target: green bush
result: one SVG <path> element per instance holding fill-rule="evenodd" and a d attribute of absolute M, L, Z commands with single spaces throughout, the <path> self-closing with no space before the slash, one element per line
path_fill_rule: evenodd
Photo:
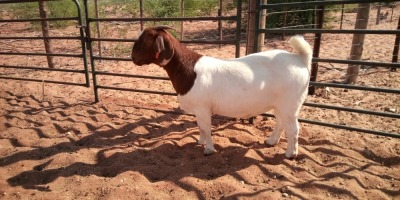
<path fill-rule="evenodd" d="M 143 9 L 145 13 L 145 17 L 180 17 L 181 13 L 180 6 L 181 0 L 143 0 Z M 139 0 L 99 0 L 98 2 L 100 9 L 100 16 L 109 15 L 109 14 L 122 15 L 129 17 L 137 17 L 139 14 Z M 212 14 L 217 12 L 219 5 L 219 0 L 184 0 L 185 7 L 184 11 L 186 16 L 203 16 Z M 63 0 L 63 1 L 47 1 L 49 17 L 70 17 L 77 16 L 77 10 L 74 2 L 72 1 Z M 39 10 L 37 2 L 32 2 L 28 3 L 20 3 L 12 4 L 8 8 L 13 17 L 18 19 L 35 18 L 39 18 Z M 56 27 L 60 27 L 65 26 L 69 22 L 61 21 L 55 21 L 51 24 Z M 90 0 L 89 3 L 91 15 L 89 16 L 94 17 L 94 0 Z M 83 10 L 83 0 L 79 0 L 81 7 L 82 12 Z M 234 0 L 233 3 L 228 3 L 228 6 L 236 5 Z"/>
<path fill-rule="evenodd" d="M 147 17 L 176 17 L 180 16 L 180 0 L 150 0 L 152 1 L 146 0 L 148 1 L 144 1 L 143 0 L 145 13 L 146 13 L 150 16 Z"/>
<path fill-rule="evenodd" d="M 306 10 L 308 11 L 294 12 L 288 12 L 286 15 L 286 21 L 285 18 L 285 12 L 284 14 L 285 9 L 268 9 L 267 13 L 280 12 L 282 13 L 273 14 L 270 14 L 267 16 L 266 25 L 267 28 L 278 28 L 286 26 L 295 26 L 302 25 L 313 24 L 314 18 L 314 7 L 312 6 L 307 6 L 309 7 L 291 8 L 287 8 L 286 11 Z M 282 3 L 282 1 L 280 0 L 268 0 L 268 3 L 271 4 Z M 293 2 L 298 2 L 298 0 L 287 0 L 288 3 Z M 311 28 L 308 26 L 304 26 L 302 27 L 297 27 L 300 28 Z M 309 1 L 311 0 L 307 0 L 305 1 Z"/>
<path fill-rule="evenodd" d="M 143 1 L 144 5 L 144 10 L 148 17 L 177 17 L 181 16 L 181 0 L 146 0 L 148 1 Z M 213 12 L 215 12 L 218 10 L 219 0 L 184 0 L 184 10 L 185 16 L 200 16 L 209 15 Z"/>
<path fill-rule="evenodd" d="M 118 15 L 123 15 L 129 17 L 135 17 L 139 16 L 139 1 L 137 0 L 98 0 L 99 10 L 99 15 L 100 17 L 109 16 L 109 14 Z M 95 12 L 94 7 L 94 0 L 89 0 L 89 4 L 91 7 L 91 11 Z M 90 17 L 94 17 L 94 15 L 90 15 Z"/>
<path fill-rule="evenodd" d="M 78 16 L 78 11 L 74 2 L 70 1 L 57 1 L 51 2 L 47 2 L 48 6 L 48 8 L 50 11 L 50 17 L 60 18 L 67 17 L 73 17 Z M 54 21 L 54 23 L 51 23 L 56 27 L 63 27 L 72 23 L 71 21 Z M 83 1 L 81 0 L 80 2 L 81 12 L 83 12 Z"/>
<path fill-rule="evenodd" d="M 185 10 L 186 16 L 200 16 L 209 15 L 213 12 L 215 12 L 218 10 L 219 6 L 219 0 L 206 0 L 202 1 L 196 0 L 185 0 Z"/>
<path fill-rule="evenodd" d="M 47 1 L 48 12 L 49 18 L 77 17 L 78 15 L 76 6 L 73 1 Z M 31 2 L 29 3 L 20 3 L 12 4 L 9 7 L 11 15 L 16 19 L 25 19 L 40 18 L 38 2 Z M 72 21 L 58 20 L 56 21 L 50 21 L 50 25 L 56 28 L 63 27 L 72 23 Z M 33 28 L 39 28 L 41 22 L 32 22 Z M 83 11 L 83 1 L 81 0 L 80 2 L 82 13 Z"/>
<path fill-rule="evenodd" d="M 39 16 L 39 9 L 38 4 L 37 2 L 31 3 L 23 3 L 9 4 L 8 8 L 10 9 L 10 12 L 9 12 L 13 18 L 18 19 L 34 18 L 38 18 Z"/>

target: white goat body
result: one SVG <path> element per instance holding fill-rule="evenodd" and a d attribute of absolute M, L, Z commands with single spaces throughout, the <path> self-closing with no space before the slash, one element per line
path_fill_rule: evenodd
<path fill-rule="evenodd" d="M 252 54 L 244 57 L 231 60 L 222 60 L 205 56 L 199 59 L 194 68 L 197 75 L 195 82 L 191 90 L 187 94 L 178 96 L 181 108 L 187 112 L 192 113 L 196 115 L 200 131 L 200 143 L 206 143 L 205 155 L 215 152 L 210 136 L 211 122 L 210 118 L 212 113 L 230 117 L 241 118 L 249 117 L 263 113 L 273 109 L 277 119 L 277 126 L 267 143 L 273 145 L 278 142 L 282 128 L 286 129 L 288 136 L 288 148 L 286 154 L 287 157 L 292 157 L 297 155 L 298 151 L 297 145 L 299 129 L 297 120 L 300 108 L 306 97 L 309 80 L 311 58 L 312 54 L 311 49 L 307 42 L 300 36 L 291 37 L 290 43 L 299 53 L 291 53 L 281 50 L 273 50 Z"/>

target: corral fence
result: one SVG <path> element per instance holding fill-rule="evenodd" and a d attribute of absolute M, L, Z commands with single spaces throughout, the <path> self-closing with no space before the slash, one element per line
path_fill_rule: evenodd
<path fill-rule="evenodd" d="M 95 98 L 95 102 L 99 101 L 98 89 L 107 89 L 155 94 L 176 96 L 175 93 L 161 91 L 143 90 L 129 88 L 115 87 L 98 84 L 97 79 L 98 76 L 115 76 L 146 79 L 161 80 L 169 80 L 169 78 L 165 77 L 142 75 L 119 73 L 115 73 L 103 71 L 96 69 L 96 61 L 107 60 L 132 62 L 130 58 L 123 58 L 102 56 L 101 51 L 96 54 L 93 47 L 93 42 L 112 42 L 131 43 L 136 41 L 136 39 L 106 38 L 95 36 L 92 32 L 90 27 L 98 26 L 98 22 L 107 23 L 113 23 L 117 22 L 126 23 L 140 24 L 140 30 L 143 30 L 143 22 L 155 22 L 162 24 L 173 22 L 198 21 L 206 22 L 211 21 L 226 22 L 230 21 L 235 23 L 234 32 L 235 30 L 234 38 L 223 40 L 221 38 L 212 40 L 198 40 L 200 39 L 179 40 L 183 43 L 200 44 L 210 44 L 231 45 L 235 45 L 235 58 L 240 56 L 241 27 L 242 1 L 238 0 L 236 3 L 236 12 L 229 15 L 221 16 L 221 8 L 219 9 L 218 16 L 207 16 L 185 17 L 143 17 L 142 6 L 142 1 L 135 2 L 140 5 L 140 17 L 124 18 L 100 18 L 95 16 L 91 16 L 89 10 L 88 0 L 85 0 L 85 15 L 88 28 L 87 31 L 88 44 L 90 52 L 90 58 L 92 70 Z M 181 39 L 182 35 L 182 28 L 181 31 Z M 99 50 L 101 50 L 100 46 Z"/>
<path fill-rule="evenodd" d="M 342 21 L 341 19 L 340 29 L 327 29 L 323 28 L 324 16 L 328 6 L 337 5 L 385 2 L 389 1 L 363 0 L 348 0 L 344 1 L 334 0 L 306 2 L 302 2 L 267 4 L 262 4 L 262 0 L 257 0 L 258 10 L 259 14 L 256 17 L 256 24 L 260 23 L 263 11 L 277 9 L 282 11 L 269 12 L 268 15 L 281 14 L 285 9 L 294 8 L 299 9 L 295 12 L 302 12 L 309 11 L 310 7 L 314 7 L 315 13 L 315 23 L 313 28 L 283 27 L 277 28 L 260 28 L 260 26 L 256 26 L 256 36 L 254 42 L 254 51 L 257 51 L 258 41 L 260 34 L 313 34 L 314 43 L 310 86 L 309 90 L 310 94 L 315 92 L 315 87 L 322 87 L 341 88 L 355 90 L 359 90 L 384 93 L 400 94 L 400 89 L 381 88 L 346 84 L 322 82 L 317 82 L 318 66 L 319 63 L 335 63 L 342 64 L 386 67 L 394 70 L 400 67 L 398 61 L 400 29 L 394 30 L 379 30 L 357 29 L 342 29 Z M 319 58 L 321 39 L 326 34 L 368 34 L 397 35 L 394 42 L 392 62 L 371 62 L 358 60 Z M 399 119 L 400 115 L 396 113 L 382 112 L 336 106 L 332 105 L 305 102 L 304 106 L 356 113 Z M 305 119 L 300 119 L 301 122 L 329 127 L 368 133 L 378 135 L 393 137 L 399 137 L 399 133 L 390 133 L 386 132 L 352 127 L 344 125 L 328 123 Z M 263 114 L 266 116 L 273 116 L 269 114 Z M 343 11 L 342 18 L 343 20 Z M 399 25 L 400 27 L 400 18 Z"/>
<path fill-rule="evenodd" d="M 0 41 L 7 40 L 74 40 L 81 43 L 81 53 L 77 54 L 65 53 L 8 52 L 0 50 L 0 55 L 11 56 L 25 55 L 32 56 L 72 57 L 81 59 L 84 69 L 67 69 L 47 68 L 35 66 L 22 66 L 0 65 L 0 68 L 27 69 L 26 70 L 68 72 L 78 73 L 85 75 L 85 83 L 80 83 L 29 78 L 0 76 L 1 79 L 8 79 L 82 86 L 90 87 L 90 80 L 93 84 L 95 101 L 99 102 L 98 90 L 114 90 L 163 95 L 176 96 L 173 92 L 126 88 L 99 84 L 97 80 L 101 77 L 122 77 L 140 79 L 163 80 L 170 80 L 166 77 L 138 74 L 130 74 L 105 71 L 97 69 L 97 63 L 104 61 L 116 61 L 119 65 L 132 60 L 128 57 L 101 55 L 101 47 L 96 48 L 96 44 L 103 42 L 126 43 L 131 44 L 137 40 L 118 37 L 105 37 L 100 35 L 99 23 L 123 24 L 134 25 L 140 31 L 143 23 L 164 24 L 179 22 L 196 21 L 225 22 L 225 24 L 234 24 L 229 27 L 233 34 L 229 37 L 213 39 L 187 39 L 182 37 L 181 42 L 189 44 L 197 44 L 232 45 L 235 49 L 235 57 L 240 57 L 240 47 L 244 29 L 243 22 L 250 22 L 243 19 L 243 13 L 250 14 L 255 13 L 254 44 L 247 45 L 253 47 L 252 52 L 259 51 L 260 39 L 276 38 L 276 35 L 305 34 L 308 40 L 313 40 L 314 49 L 310 88 L 310 93 L 314 93 L 316 89 L 321 87 L 338 88 L 349 90 L 358 90 L 389 94 L 400 95 L 400 89 L 384 88 L 326 82 L 322 82 L 317 79 L 319 63 L 330 63 L 382 67 L 397 69 L 400 65 L 397 60 L 399 48 L 400 27 L 394 30 L 347 29 L 342 27 L 343 19 L 343 12 L 341 17 L 340 28 L 324 28 L 325 13 L 330 10 L 329 6 L 339 5 L 343 11 L 344 5 L 363 3 L 389 2 L 385 1 L 348 0 L 344 1 L 335 0 L 303 2 L 293 2 L 265 4 L 260 0 L 256 0 L 256 10 L 247 12 L 242 7 L 242 0 L 236 1 L 234 12 L 227 12 L 223 15 L 220 8 L 216 16 L 203 16 L 187 17 L 183 16 L 163 17 L 155 17 L 143 16 L 122 18 L 118 17 L 101 17 L 96 13 L 91 12 L 90 8 L 96 1 L 85 1 L 72 0 L 76 6 L 77 12 L 75 17 L 20 19 L 0 19 L 0 23 L 51 21 L 76 21 L 78 30 L 78 36 L 1 36 Z M 359 34 L 392 35 L 396 36 L 393 47 L 393 57 L 392 62 L 375 62 L 359 60 L 320 58 L 319 54 L 322 37 L 328 34 Z M 310 26 L 285 26 L 278 28 L 267 28 L 261 24 L 263 15 L 267 17 L 272 15 L 293 12 L 301 12 L 310 11 L 310 8 L 314 13 L 315 19 Z M 400 115 L 396 112 L 383 112 L 317 103 L 306 102 L 304 106 L 313 108 L 334 110 L 352 113 L 363 114 L 396 120 L 400 119 Z M 339 124 L 324 122 L 308 119 L 299 119 L 300 122 L 384 136 L 400 138 L 400 134 L 395 132 L 388 132 L 355 127 Z M 39 2 L 35 0 L 22 0 L 20 1 L 0 1 L 0 5 L 4 4 L 30 2 Z M 138 7 L 142 6 L 143 1 L 137 1 Z M 269 117 L 274 116 L 270 114 L 263 114 Z M 294 7 L 298 10 L 288 10 Z M 87 63 L 90 62 L 90 71 Z"/>
<path fill-rule="evenodd" d="M 77 54 L 67 53 L 56 53 L 48 52 L 44 53 L 38 52 L 22 52 L 4 51 L 4 47 L 0 49 L 0 55 L 11 56 L 36 56 L 52 58 L 56 57 L 75 58 L 81 59 L 82 63 L 82 69 L 71 69 L 49 68 L 38 66 L 26 66 L 4 65 L 0 65 L 0 68 L 9 68 L 23 70 L 50 71 L 64 73 L 74 73 L 83 74 L 85 81 L 84 83 L 63 81 L 48 80 L 43 78 L 42 79 L 38 79 L 22 77 L 14 77 L 0 76 L 0 79 L 4 79 L 50 83 L 89 87 L 90 85 L 89 72 L 87 60 L 88 60 L 86 52 L 87 39 L 85 33 L 84 17 L 81 14 L 81 7 L 78 0 L 72 0 L 76 6 L 77 12 L 75 16 L 67 17 L 42 18 L 28 19 L 0 19 L 0 23 L 42 22 L 55 21 L 72 21 L 76 22 L 79 32 L 77 32 L 76 36 L 6 36 L 0 36 L 0 41 L 10 41 L 12 42 L 18 40 L 22 41 L 31 40 L 53 40 L 78 41 L 81 46 L 81 53 Z M 38 1 L 31 0 L 9 1 L 0 1 L 0 6 L 4 4 L 12 4 L 34 2 L 38 2 Z"/>

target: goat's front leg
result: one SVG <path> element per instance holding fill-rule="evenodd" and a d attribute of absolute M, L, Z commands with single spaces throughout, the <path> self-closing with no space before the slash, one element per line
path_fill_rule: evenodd
<path fill-rule="evenodd" d="M 276 125 L 270 137 L 265 141 L 266 143 L 267 144 L 272 146 L 278 143 L 280 139 L 282 131 L 283 131 L 283 127 L 281 117 L 279 112 L 275 110 L 274 114 L 275 114 L 276 121 Z"/>
<path fill-rule="evenodd" d="M 197 121 L 200 133 L 199 143 L 204 143 L 205 145 L 204 155 L 210 155 L 216 152 L 217 152 L 214 147 L 211 135 L 211 113 L 207 112 L 201 112 L 196 114 Z"/>

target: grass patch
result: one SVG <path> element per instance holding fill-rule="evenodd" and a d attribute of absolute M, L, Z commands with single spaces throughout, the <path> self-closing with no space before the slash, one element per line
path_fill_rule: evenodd
<path fill-rule="evenodd" d="M 40 18 L 39 11 L 39 6 L 38 2 L 30 2 L 28 3 L 20 3 L 10 4 L 6 7 L 5 7 L 8 11 L 9 15 L 14 19 L 31 19 Z M 78 9 L 73 1 L 47 1 L 48 18 L 57 18 L 74 17 L 78 16 Z M 68 25 L 76 23 L 76 21 L 57 20 L 59 21 L 50 21 L 50 26 L 56 28 L 60 28 L 68 26 Z M 31 22 L 33 29 L 40 29 L 40 22 Z M 84 1 L 80 1 L 81 9 L 82 13 L 83 11 L 82 6 Z"/>

